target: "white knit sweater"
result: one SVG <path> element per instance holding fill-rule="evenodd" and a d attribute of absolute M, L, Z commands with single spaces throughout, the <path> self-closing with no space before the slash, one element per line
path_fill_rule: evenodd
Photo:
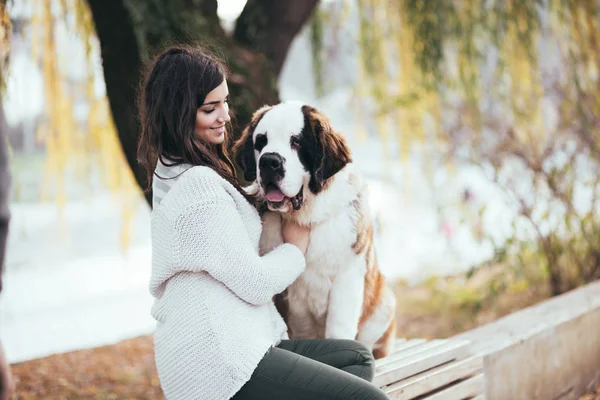
<path fill-rule="evenodd" d="M 156 363 L 162 388 L 167 399 L 229 399 L 247 382 L 258 363 L 270 347 L 287 337 L 285 324 L 274 306 L 273 296 L 281 292 L 297 278 L 305 267 L 304 256 L 298 248 L 290 244 L 284 244 L 262 257 L 257 252 L 262 223 L 257 212 L 234 187 L 208 167 L 190 167 L 175 180 L 165 180 L 164 198 L 157 201 L 152 213 L 152 272 L 149 291 L 156 298 L 151 313 L 157 321 L 154 339 Z"/>

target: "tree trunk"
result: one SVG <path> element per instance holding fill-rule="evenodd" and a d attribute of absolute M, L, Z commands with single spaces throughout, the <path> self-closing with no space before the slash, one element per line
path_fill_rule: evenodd
<path fill-rule="evenodd" d="M 107 94 L 113 119 L 124 154 L 138 184 L 142 189 L 146 189 L 146 176 L 144 171 L 137 162 L 137 144 L 139 129 L 136 117 L 135 100 L 137 87 L 142 66 L 139 47 L 130 13 L 122 0 L 89 0 L 90 5 L 100 45 Z M 146 200 L 151 204 L 151 194 L 146 192 Z"/>
<path fill-rule="evenodd" d="M 248 0 L 243 11 L 238 19 L 234 33 L 234 38 L 238 43 L 265 55 L 270 62 L 275 74 L 279 75 L 291 44 L 294 38 L 310 17 L 318 4 L 318 0 Z"/>
<path fill-rule="evenodd" d="M 308 19 L 318 0 L 269 2 L 273 7 L 265 9 L 260 1 L 249 0 L 238 23 L 235 37 L 239 42 L 225 35 L 217 17 L 217 0 L 172 0 L 168 2 L 161 0 L 88 0 L 90 5 L 100 44 L 107 92 L 113 118 L 124 153 L 138 183 L 144 190 L 147 186 L 146 175 L 138 164 L 136 155 L 139 127 L 137 119 L 136 94 L 144 64 L 157 52 L 170 43 L 192 43 L 200 41 L 218 49 L 230 68 L 229 82 L 232 110 L 234 114 L 234 140 L 240 130 L 250 119 L 253 112 L 261 106 L 278 102 L 277 77 L 294 36 Z M 146 193 L 146 199 L 151 206 L 151 193 Z M 265 16 L 270 23 L 265 25 L 263 20 Z M 280 21 L 277 17 L 277 11 L 282 17 Z M 251 36 L 250 32 L 261 34 Z"/>

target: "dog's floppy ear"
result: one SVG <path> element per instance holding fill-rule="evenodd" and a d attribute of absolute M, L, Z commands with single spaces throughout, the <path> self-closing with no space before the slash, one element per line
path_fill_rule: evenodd
<path fill-rule="evenodd" d="M 251 182 L 256 179 L 256 165 L 253 142 L 253 133 L 255 126 L 249 124 L 244 130 L 241 136 L 235 144 L 233 148 L 236 162 L 243 172 L 245 181 Z"/>
<path fill-rule="evenodd" d="M 252 182 L 256 180 L 256 173 L 257 169 L 254 151 L 253 134 L 256 127 L 265 113 L 272 107 L 270 106 L 263 106 L 253 114 L 251 121 L 243 131 L 241 137 L 234 143 L 233 150 L 235 161 L 242 170 L 244 174 L 244 179 L 249 182 Z"/>
<path fill-rule="evenodd" d="M 314 164 L 310 169 L 311 177 L 309 184 L 309 189 L 316 194 L 322 189 L 326 181 L 352 161 L 350 149 L 346 142 L 345 138 L 339 133 L 332 129 L 330 122 L 323 114 L 313 107 L 308 106 L 304 106 L 303 111 L 311 127 L 315 139 L 313 160 Z"/>

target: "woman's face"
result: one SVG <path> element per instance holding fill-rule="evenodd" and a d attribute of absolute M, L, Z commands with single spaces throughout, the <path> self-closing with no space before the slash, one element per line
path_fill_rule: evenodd
<path fill-rule="evenodd" d="M 207 143 L 214 144 L 220 144 L 224 141 L 225 135 L 225 124 L 230 121 L 228 101 L 229 90 L 225 79 L 221 84 L 211 91 L 206 97 L 203 104 L 199 107 L 196 114 L 195 133 L 197 137 Z"/>

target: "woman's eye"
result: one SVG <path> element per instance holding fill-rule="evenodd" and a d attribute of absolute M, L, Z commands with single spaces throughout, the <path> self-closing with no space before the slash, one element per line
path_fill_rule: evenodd
<path fill-rule="evenodd" d="M 301 143 L 298 137 L 292 136 L 290 140 L 291 147 L 295 149 L 297 149 L 300 147 Z"/>
<path fill-rule="evenodd" d="M 203 110 L 205 114 L 209 114 L 213 112 L 216 108 L 212 108 L 214 109 L 206 110 L 207 109 Z"/>

